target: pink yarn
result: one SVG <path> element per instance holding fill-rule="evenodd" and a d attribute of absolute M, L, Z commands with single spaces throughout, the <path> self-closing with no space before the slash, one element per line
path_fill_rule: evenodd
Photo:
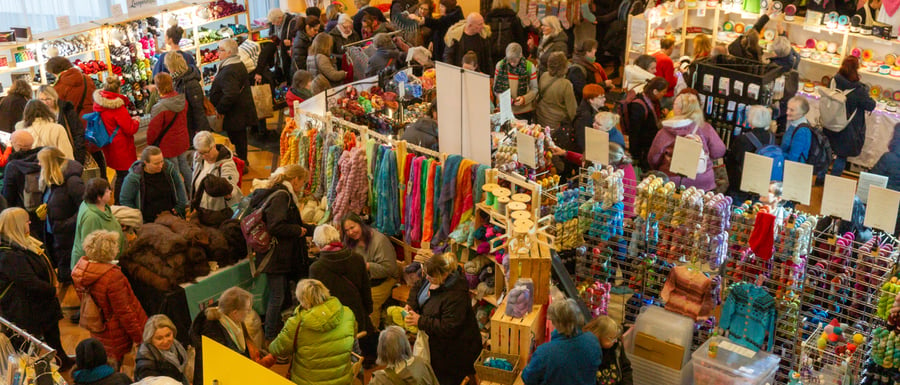
<path fill-rule="evenodd" d="M 368 195 L 367 170 L 367 164 L 364 149 L 357 147 L 349 151 L 344 151 L 339 160 L 339 168 L 340 174 L 336 190 L 336 196 L 333 206 L 333 218 L 339 220 L 345 215 L 350 212 L 360 214 L 367 203 Z"/>

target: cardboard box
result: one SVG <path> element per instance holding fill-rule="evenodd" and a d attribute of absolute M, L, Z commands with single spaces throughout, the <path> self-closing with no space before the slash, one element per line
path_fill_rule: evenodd
<path fill-rule="evenodd" d="M 683 346 L 660 340 L 653 336 L 640 332 L 635 335 L 634 346 L 634 354 L 640 357 L 676 370 L 681 370 L 685 351 Z"/>

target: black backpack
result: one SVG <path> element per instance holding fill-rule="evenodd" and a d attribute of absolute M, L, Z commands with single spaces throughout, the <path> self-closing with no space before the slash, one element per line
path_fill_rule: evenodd
<path fill-rule="evenodd" d="M 804 163 L 813 165 L 813 174 L 816 175 L 829 167 L 833 158 L 833 152 L 831 148 L 830 143 L 824 134 L 821 128 L 810 126 L 805 124 L 800 127 L 805 125 L 808 127 L 811 133 L 811 139 L 810 146 L 807 158 Z"/>
<path fill-rule="evenodd" d="M 508 45 L 513 42 L 513 36 L 512 32 L 513 26 L 513 20 L 507 17 L 492 17 L 488 23 L 491 33 L 489 38 L 491 45 L 491 51 L 494 56 L 495 60 L 500 60 L 498 58 L 505 58 L 505 50 Z"/>

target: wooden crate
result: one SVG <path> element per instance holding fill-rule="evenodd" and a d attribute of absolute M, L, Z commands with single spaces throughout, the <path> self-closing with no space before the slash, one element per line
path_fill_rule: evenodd
<path fill-rule="evenodd" d="M 545 313 L 542 305 L 535 305 L 530 313 L 523 318 L 513 318 L 505 314 L 506 302 L 499 305 L 491 319 L 491 351 L 506 354 L 517 355 L 521 358 L 519 366 L 523 369 L 526 365 L 535 347 L 543 342 L 545 333 Z"/>
<path fill-rule="evenodd" d="M 533 242 L 530 254 L 510 254 L 509 269 L 509 278 L 508 283 L 509 287 L 513 287 L 519 278 L 529 278 L 533 280 L 534 284 L 534 291 L 533 296 L 535 305 L 542 305 L 547 304 L 549 300 L 550 281 L 552 270 L 550 249 L 546 245 Z"/>

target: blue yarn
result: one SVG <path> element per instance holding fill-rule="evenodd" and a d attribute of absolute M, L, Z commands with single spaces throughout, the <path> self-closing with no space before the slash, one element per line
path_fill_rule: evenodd
<path fill-rule="evenodd" d="M 484 365 L 490 367 L 499 369 L 507 371 L 513 371 L 513 366 L 507 359 L 490 357 L 485 360 Z"/>
<path fill-rule="evenodd" d="M 399 190 L 393 182 L 398 180 L 397 159 L 396 153 L 391 149 L 386 149 L 384 155 L 381 160 L 380 165 L 375 172 L 376 179 L 381 181 L 376 184 L 377 199 L 381 201 L 376 214 L 376 228 L 384 234 L 390 236 L 399 234 L 400 228 L 399 197 Z"/>

